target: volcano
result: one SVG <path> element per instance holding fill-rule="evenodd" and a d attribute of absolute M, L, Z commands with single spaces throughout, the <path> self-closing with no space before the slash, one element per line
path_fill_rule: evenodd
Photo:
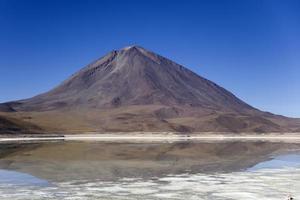
<path fill-rule="evenodd" d="M 55 88 L 50 91 L 28 99 L 0 104 L 0 115 L 29 123 L 47 131 L 80 133 L 92 131 L 103 132 L 111 131 L 116 132 L 147 131 L 204 132 L 234 132 L 238 133 L 245 132 L 292 132 L 299 131 L 300 124 L 298 119 L 293 119 L 261 111 L 247 104 L 225 89 L 178 64 L 157 54 L 138 46 L 130 46 L 122 49 L 113 51 L 83 68 Z"/>

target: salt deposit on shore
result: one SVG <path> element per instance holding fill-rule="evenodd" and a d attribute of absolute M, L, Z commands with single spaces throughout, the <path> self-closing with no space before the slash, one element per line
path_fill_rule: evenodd
<path fill-rule="evenodd" d="M 204 141 L 231 141 L 235 140 L 240 141 L 259 141 L 261 140 L 279 142 L 291 142 L 296 143 L 300 142 L 300 134 L 289 134 L 291 133 L 283 134 L 265 134 L 261 135 L 245 134 L 236 135 L 230 134 L 197 134 L 183 135 L 168 133 L 137 133 L 133 133 L 105 134 L 83 134 L 55 136 L 38 136 L 16 137 L 4 137 L 0 138 L 0 142 L 28 141 L 47 141 L 51 140 L 80 141 L 86 141 L 90 140 L 95 141 L 121 141 L 146 142 L 153 141 L 157 142 L 162 141 L 183 141 L 187 140 Z"/>

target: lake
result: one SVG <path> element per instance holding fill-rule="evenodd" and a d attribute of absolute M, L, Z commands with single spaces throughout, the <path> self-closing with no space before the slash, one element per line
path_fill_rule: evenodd
<path fill-rule="evenodd" d="M 107 200 L 111 199 L 130 200 L 148 199 L 153 200 L 169 199 L 210 200 L 230 200 L 285 199 L 290 192 L 296 199 L 300 199 L 300 143 L 271 142 L 263 141 L 207 141 L 147 142 L 141 143 L 129 142 L 57 141 L 52 142 L 34 142 L 0 143 L 0 197 L 5 200 L 62 199 L 96 199 Z"/>

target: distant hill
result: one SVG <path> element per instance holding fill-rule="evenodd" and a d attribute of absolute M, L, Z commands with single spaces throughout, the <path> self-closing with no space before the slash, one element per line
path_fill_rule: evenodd
<path fill-rule="evenodd" d="M 247 104 L 225 89 L 170 60 L 138 46 L 132 46 L 111 52 L 80 70 L 55 88 L 50 91 L 28 99 L 0 104 L 0 114 L 3 118 L 9 116 L 38 126 L 47 131 L 74 132 L 103 131 L 165 131 L 188 132 L 269 132 L 294 132 L 300 130 L 300 120 L 284 117 L 261 111 Z"/>

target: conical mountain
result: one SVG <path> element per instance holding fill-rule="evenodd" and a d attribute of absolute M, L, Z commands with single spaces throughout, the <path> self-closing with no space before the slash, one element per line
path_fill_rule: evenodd
<path fill-rule="evenodd" d="M 232 94 L 214 83 L 199 76 L 186 68 L 158 55 L 137 46 L 131 46 L 118 51 L 113 51 L 79 71 L 54 89 L 48 92 L 30 99 L 19 101 L 17 105 L 11 106 L 18 111 L 29 111 L 33 110 L 40 111 L 59 109 L 66 107 L 89 107 L 94 108 L 113 107 L 127 105 L 147 105 L 152 104 L 156 105 L 179 106 L 200 107 L 210 109 L 237 111 L 246 110 L 244 111 L 253 110 L 250 106 L 241 101 Z"/>
<path fill-rule="evenodd" d="M 223 131 L 228 132 L 232 131 L 239 132 L 243 131 L 250 132 L 282 131 L 286 129 L 287 118 L 262 112 L 250 106 L 236 97 L 228 91 L 214 83 L 198 75 L 186 68 L 170 60 L 138 46 L 132 46 L 111 52 L 80 70 L 51 91 L 25 100 L 10 102 L 0 105 L 0 110 L 16 116 L 30 116 L 31 122 L 39 124 L 47 129 L 52 129 L 64 131 L 86 131 L 162 131 L 167 130 L 184 131 Z M 65 122 L 60 126 L 55 122 L 49 123 L 54 116 Z M 73 123 L 84 124 L 80 129 Z M 49 122 L 40 121 L 37 116 Z M 72 115 L 73 120 L 69 121 Z"/>

